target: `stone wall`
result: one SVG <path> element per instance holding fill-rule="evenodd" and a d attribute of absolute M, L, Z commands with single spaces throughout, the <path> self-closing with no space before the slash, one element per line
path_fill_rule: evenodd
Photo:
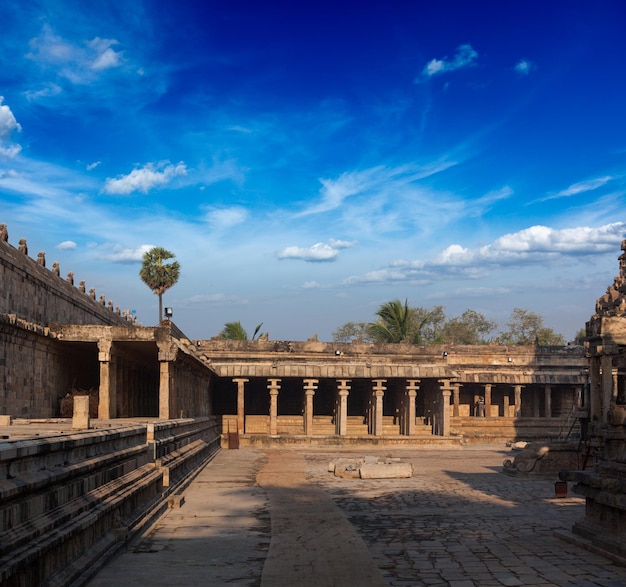
<path fill-rule="evenodd" d="M 52 322 L 79 324 L 101 324 L 114 325 L 129 324 L 128 320 L 102 296 L 96 300 L 96 291 L 92 292 L 80 283 L 76 286 L 72 284 L 71 277 L 62 277 L 57 265 L 50 269 L 45 266 L 45 257 L 40 254 L 37 262 L 24 252 L 0 238 L 0 314 L 12 314 L 23 320 L 41 325 L 45 325 Z"/>
<path fill-rule="evenodd" d="M 46 328 L 37 327 L 29 323 L 24 323 L 12 316 L 0 315 L 0 414 L 9 414 L 15 417 L 44 418 L 58 416 L 60 398 L 66 395 L 72 387 L 87 389 L 97 384 L 97 380 L 90 379 L 89 373 L 97 372 L 97 363 L 89 369 L 88 359 L 81 353 L 79 348 L 61 348 L 59 342 L 50 336 Z"/>

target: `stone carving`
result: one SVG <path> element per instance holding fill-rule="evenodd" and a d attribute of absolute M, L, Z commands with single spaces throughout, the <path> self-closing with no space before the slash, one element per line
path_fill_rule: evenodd
<path fill-rule="evenodd" d="M 0 239 L 4 242 L 8 242 L 8 230 L 6 224 L 0 224 Z"/>
<path fill-rule="evenodd" d="M 106 299 L 104 295 L 101 295 L 99 301 L 102 306 L 105 306 L 106 304 Z"/>
<path fill-rule="evenodd" d="M 28 255 L 28 253 L 27 240 L 23 238 L 19 240 L 19 251 L 26 255 Z"/>
<path fill-rule="evenodd" d="M 114 307 L 113 302 L 112 300 L 109 300 L 107 306 L 109 310 L 113 311 Z"/>
<path fill-rule="evenodd" d="M 96 299 L 96 295 L 95 288 L 90 288 L 89 293 L 90 297 L 95 300 Z"/>
<path fill-rule="evenodd" d="M 53 261 L 52 271 L 56 276 L 60 276 L 60 267 L 58 262 L 56 260 L 54 263 Z"/>
<path fill-rule="evenodd" d="M 74 285 L 74 276 L 73 272 L 69 272 L 67 275 L 67 281 L 72 285 Z"/>
<path fill-rule="evenodd" d="M 117 314 L 121 316 L 121 311 L 120 306 L 116 306 L 115 311 Z"/>
<path fill-rule="evenodd" d="M 86 291 L 86 285 L 84 280 L 81 280 L 79 286 L 79 290 L 83 293 L 87 292 Z"/>
<path fill-rule="evenodd" d="M 312 337 L 307 339 L 307 342 L 318 342 L 318 337 L 317 333 L 312 336 Z"/>
<path fill-rule="evenodd" d="M 504 468 L 527 473 L 532 471 L 536 466 L 538 461 L 543 458 L 548 454 L 550 449 L 546 446 L 537 446 L 529 445 L 521 451 L 515 456 L 513 461 L 506 459 L 503 464 Z"/>
<path fill-rule="evenodd" d="M 596 300 L 596 316 L 626 316 L 626 238 L 621 244 L 622 253 L 619 258 L 619 267 L 620 275 L 615 277 L 613 285 L 609 286 L 605 294 Z"/>
<path fill-rule="evenodd" d="M 44 267 L 46 266 L 45 253 L 44 251 L 41 251 L 38 253 L 37 262 L 40 266 Z"/>

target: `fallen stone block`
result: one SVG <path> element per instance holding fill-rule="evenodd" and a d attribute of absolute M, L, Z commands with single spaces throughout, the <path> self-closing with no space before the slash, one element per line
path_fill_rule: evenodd
<path fill-rule="evenodd" d="M 0 415 L 0 426 L 8 426 L 12 425 L 12 416 L 10 415 Z"/>
<path fill-rule="evenodd" d="M 413 469 L 411 463 L 392 463 L 388 464 L 362 464 L 359 470 L 361 479 L 374 479 L 397 478 L 408 478 L 412 477 Z"/>

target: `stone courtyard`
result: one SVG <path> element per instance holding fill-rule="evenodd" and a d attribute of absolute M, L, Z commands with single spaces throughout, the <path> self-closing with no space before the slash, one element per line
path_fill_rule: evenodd
<path fill-rule="evenodd" d="M 568 536 L 573 524 L 584 517 L 584 499 L 571 495 L 556 499 L 554 480 L 515 478 L 501 473 L 503 460 L 511 457 L 511 451 L 502 445 L 482 445 L 469 448 L 422 448 L 382 450 L 270 450 L 248 449 L 220 451 L 185 490 L 183 507 L 172 509 L 89 582 L 90 587 L 104 587 L 112 584 L 141 585 L 334 586 L 397 586 L 468 587 L 537 586 L 616 587 L 626 585 L 626 568 L 603 556 L 554 535 L 556 531 Z M 347 479 L 334 476 L 327 468 L 330 460 L 340 457 L 358 457 L 367 455 L 400 457 L 413 466 L 413 477 L 394 479 Z"/>

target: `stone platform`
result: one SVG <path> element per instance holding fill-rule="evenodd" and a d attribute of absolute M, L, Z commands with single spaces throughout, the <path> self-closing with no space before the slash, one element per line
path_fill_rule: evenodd
<path fill-rule="evenodd" d="M 334 458 L 363 456 L 362 450 L 329 449 L 221 450 L 184 492 L 185 504 L 170 511 L 89 582 L 90 587 L 114 585 L 228 585 L 269 587 L 292 586 L 330 587 L 407 586 L 455 587 L 548 586 L 623 587 L 626 583 L 626 569 L 603 556 L 557 538 L 554 532 L 567 531 L 584 516 L 584 499 L 576 497 L 555 498 L 554 480 L 515 478 L 498 472 L 508 451 L 504 446 L 477 446 L 458 448 L 427 447 L 373 451 L 368 446 L 366 454 L 399 457 L 413 466 L 414 477 L 403 479 L 341 479 L 328 472 L 328 463 Z"/>

